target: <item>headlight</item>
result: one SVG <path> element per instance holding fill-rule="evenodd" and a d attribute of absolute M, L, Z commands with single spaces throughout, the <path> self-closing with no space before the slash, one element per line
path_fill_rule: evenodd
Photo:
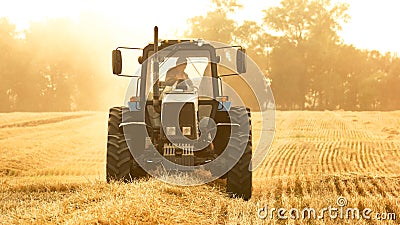
<path fill-rule="evenodd" d="M 177 135 L 176 134 L 176 128 L 174 127 L 166 127 L 166 135 L 171 136 Z"/>
<path fill-rule="evenodd" d="M 191 127 L 183 127 L 182 130 L 183 135 L 189 135 L 187 136 L 191 135 Z"/>

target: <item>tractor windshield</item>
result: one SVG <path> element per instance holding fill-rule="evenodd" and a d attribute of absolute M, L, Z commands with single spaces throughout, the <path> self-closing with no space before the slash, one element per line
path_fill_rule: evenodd
<path fill-rule="evenodd" d="M 188 78 L 192 84 L 199 89 L 200 85 L 202 85 L 201 92 L 211 92 L 202 94 L 210 96 L 212 93 L 212 83 L 210 82 L 205 83 L 203 77 L 211 77 L 210 55 L 209 51 L 190 50 L 180 51 L 172 53 L 164 50 L 159 52 L 159 69 L 160 93 L 168 86 L 172 86 L 174 83 L 174 75 L 176 80 L 181 79 L 187 80 Z M 147 100 L 152 99 L 152 87 L 154 83 L 153 65 L 155 57 L 148 58 L 147 67 L 146 93 L 148 93 Z"/>

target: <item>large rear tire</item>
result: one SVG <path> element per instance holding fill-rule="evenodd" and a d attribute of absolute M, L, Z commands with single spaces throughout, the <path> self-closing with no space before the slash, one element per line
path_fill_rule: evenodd
<path fill-rule="evenodd" d="M 252 146 L 251 127 L 251 123 L 250 110 L 242 107 L 232 107 L 229 113 L 230 117 L 231 123 L 235 123 L 241 125 L 236 131 L 231 134 L 231 139 L 228 145 L 228 150 L 230 151 L 243 152 L 239 160 L 232 169 L 228 172 L 227 177 L 227 191 L 230 197 L 235 198 L 241 198 L 247 201 L 251 198 L 252 192 L 252 172 L 249 167 L 252 157 Z"/>
<path fill-rule="evenodd" d="M 146 176 L 146 172 L 139 166 L 132 156 L 126 142 L 123 131 L 122 127 L 119 127 L 119 125 L 122 121 L 122 107 L 112 107 L 109 112 L 108 129 L 107 154 L 106 171 L 106 178 L 108 183 L 112 180 L 123 180 L 124 182 L 128 182 L 134 179 Z"/>

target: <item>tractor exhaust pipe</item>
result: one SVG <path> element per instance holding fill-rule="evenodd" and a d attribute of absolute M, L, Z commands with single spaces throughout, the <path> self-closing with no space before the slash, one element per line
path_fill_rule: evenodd
<path fill-rule="evenodd" d="M 153 89 L 153 104 L 154 110 L 158 113 L 162 112 L 161 111 L 160 103 L 159 96 L 160 98 L 159 85 L 159 64 L 157 52 L 158 52 L 158 28 L 156 25 L 154 28 L 154 48 L 153 67 L 153 82 L 154 80 Z"/>

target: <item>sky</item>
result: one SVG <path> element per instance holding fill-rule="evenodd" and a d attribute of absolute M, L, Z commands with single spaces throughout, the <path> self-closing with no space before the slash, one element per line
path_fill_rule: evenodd
<path fill-rule="evenodd" d="M 30 21 L 40 21 L 47 18 L 67 17 L 78 21 L 81 14 L 89 13 L 98 14 L 104 16 L 113 24 L 119 27 L 117 31 L 121 33 L 119 42 L 125 42 L 131 46 L 141 47 L 152 40 L 152 29 L 154 25 L 158 25 L 160 30 L 160 38 L 171 39 L 182 32 L 187 26 L 187 19 L 199 15 L 205 15 L 211 5 L 211 0 L 182 1 L 178 0 L 151 0 L 140 1 L 130 0 L 116 0 L 112 1 L 100 0 L 24 0 L 16 0 L 10 1 L 0 0 L 0 17 L 8 17 L 11 22 L 17 25 L 17 29 L 21 30 L 29 28 Z M 397 12 L 400 7 L 400 0 L 332 0 L 332 2 L 346 2 L 350 4 L 349 13 L 351 17 L 350 21 L 343 26 L 343 30 L 340 34 L 346 44 L 352 44 L 358 48 L 375 49 L 384 52 L 390 51 L 400 53 L 400 32 L 396 23 L 400 21 L 400 13 Z M 239 21 L 248 20 L 261 21 L 263 16 L 262 9 L 279 5 L 280 0 L 238 0 L 244 7 L 233 17 Z"/>

